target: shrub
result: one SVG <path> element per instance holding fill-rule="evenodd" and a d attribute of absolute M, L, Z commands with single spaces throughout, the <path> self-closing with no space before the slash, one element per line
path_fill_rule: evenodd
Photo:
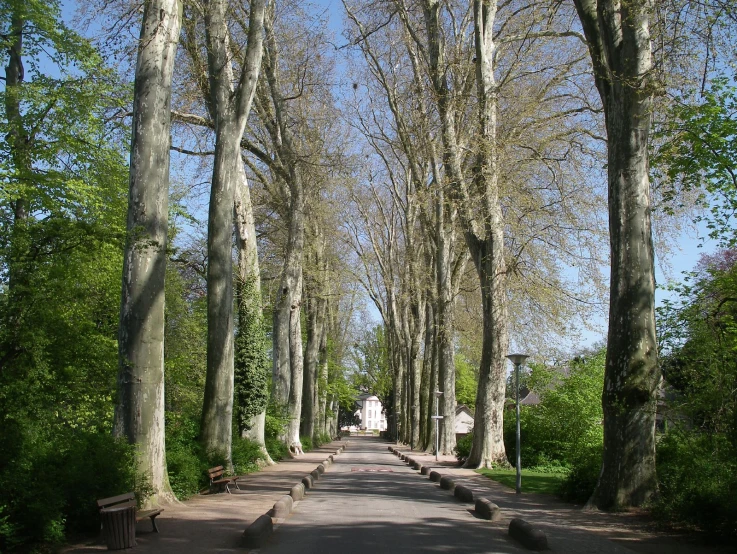
<path fill-rule="evenodd" d="M 592 445 L 587 448 L 580 449 L 572 461 L 570 471 L 562 483 L 560 491 L 560 496 L 565 500 L 569 502 L 582 504 L 588 501 L 595 489 L 600 473 L 602 461 L 602 447 L 599 445 Z"/>
<path fill-rule="evenodd" d="M 302 445 L 302 448 L 304 452 L 308 452 L 314 449 L 317 445 L 313 444 L 313 440 L 309 437 L 305 436 L 300 436 L 300 441 Z"/>
<path fill-rule="evenodd" d="M 465 460 L 469 455 L 472 447 L 473 439 L 473 433 L 468 433 L 467 435 L 463 436 L 458 439 L 454 448 L 454 452 L 458 460 L 461 461 Z"/>
<path fill-rule="evenodd" d="M 717 534 L 726 539 L 734 539 L 737 535 L 737 465 L 734 446 L 724 436 L 697 431 L 673 428 L 663 437 L 657 448 L 657 472 L 659 483 L 659 494 L 653 503 L 652 510 L 655 517 L 663 522 L 697 528 Z"/>
<path fill-rule="evenodd" d="M 261 463 L 266 459 L 257 443 L 248 439 L 244 439 L 239 437 L 234 437 L 232 444 L 232 461 L 235 475 L 241 475 L 251 473 L 259 470 Z"/>
<path fill-rule="evenodd" d="M 4 505 L 0 505 L 0 552 L 39 542 L 55 544 L 64 540 L 66 533 L 95 530 L 99 525 L 95 500 L 135 490 L 146 493 L 145 483 L 136 479 L 132 447 L 125 442 L 114 439 L 110 434 L 85 431 L 78 429 L 55 429 L 52 435 L 30 427 L 25 427 L 16 438 L 23 440 L 23 454 L 0 465 L 0 485 Z"/>
<path fill-rule="evenodd" d="M 272 459 L 277 462 L 290 457 L 289 449 L 283 441 L 275 437 L 265 437 L 265 444 L 267 451 Z"/>

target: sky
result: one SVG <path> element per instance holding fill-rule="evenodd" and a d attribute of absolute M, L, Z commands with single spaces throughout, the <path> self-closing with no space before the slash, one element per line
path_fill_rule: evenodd
<path fill-rule="evenodd" d="M 702 254 L 711 254 L 717 249 L 713 241 L 701 240 L 707 235 L 703 227 L 694 229 L 684 229 L 676 239 L 667 258 L 657 258 L 656 263 L 656 280 L 657 284 L 656 297 L 656 305 L 661 305 L 663 300 L 673 295 L 665 288 L 670 281 L 681 281 L 682 273 L 692 270 Z M 328 21 L 328 27 L 334 34 L 335 44 L 342 45 L 345 41 L 341 36 L 343 20 L 343 8 L 341 0 L 317 0 L 312 3 L 318 11 L 324 13 Z M 581 341 L 577 344 L 570 346 L 572 351 L 602 342 L 605 337 L 606 329 L 606 316 L 601 316 L 594 321 L 594 326 L 601 328 L 602 332 L 588 331 L 583 331 Z M 74 14 L 75 2 L 71 0 L 62 1 L 64 17 L 71 18 Z M 377 321 L 379 320 L 378 312 L 369 303 L 369 310 Z"/>

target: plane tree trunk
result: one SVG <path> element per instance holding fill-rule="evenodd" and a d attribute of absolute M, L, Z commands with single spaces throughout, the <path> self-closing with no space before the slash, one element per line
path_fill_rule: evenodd
<path fill-rule="evenodd" d="M 119 336 L 118 400 L 115 410 L 114 435 L 123 437 L 136 446 L 137 470 L 147 477 L 153 493 L 147 503 L 152 504 L 173 499 L 166 469 L 164 426 L 164 290 L 168 215 L 169 156 L 171 83 L 181 19 L 181 6 L 177 0 L 152 0 L 145 3 L 135 75 L 128 214 L 127 219 L 128 238 L 125 246 Z"/>
<path fill-rule="evenodd" d="M 229 0 L 211 0 L 206 4 L 205 17 L 210 99 L 209 104 L 215 127 L 215 149 L 208 221 L 207 309 L 208 315 L 207 370 L 201 429 L 201 441 L 207 453 L 223 458 L 230 465 L 231 455 L 234 380 L 234 334 L 232 250 L 233 216 L 236 187 L 244 181 L 240 145 L 255 92 L 263 53 L 263 28 L 265 0 L 257 0 L 251 3 L 249 22 L 248 41 L 242 73 L 234 91 L 233 85 L 232 52 L 228 27 Z"/>
<path fill-rule="evenodd" d="M 596 489 L 588 504 L 603 509 L 618 510 L 644 505 L 656 490 L 655 455 L 655 428 L 656 392 L 660 382 L 655 331 L 654 302 L 654 257 L 650 214 L 651 210 L 648 165 L 648 146 L 654 87 L 649 29 L 649 17 L 653 7 L 651 0 L 637 0 L 625 3 L 608 0 L 574 0 L 589 46 L 596 83 L 604 108 L 608 148 L 608 196 L 611 263 L 609 324 L 605 376 L 602 400 L 604 416 L 604 448 L 602 469 Z"/>

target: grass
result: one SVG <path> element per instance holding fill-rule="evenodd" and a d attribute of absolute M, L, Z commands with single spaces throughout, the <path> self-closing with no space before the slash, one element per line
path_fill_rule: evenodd
<path fill-rule="evenodd" d="M 522 469 L 522 493 L 540 493 L 554 495 L 558 494 L 562 482 L 565 478 L 565 474 L 557 473 L 546 473 L 527 470 Z M 510 470 L 500 469 L 478 469 L 478 473 L 513 489 L 516 487 L 516 472 L 514 469 Z"/>

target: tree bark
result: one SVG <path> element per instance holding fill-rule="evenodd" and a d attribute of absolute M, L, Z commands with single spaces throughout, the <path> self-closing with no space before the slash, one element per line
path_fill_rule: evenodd
<path fill-rule="evenodd" d="M 230 465 L 232 432 L 234 377 L 234 334 L 232 241 L 235 188 L 241 181 L 242 166 L 240 144 L 254 95 L 263 53 L 263 24 L 265 0 L 252 1 L 249 22 L 248 42 L 243 69 L 236 90 L 233 90 L 232 57 L 227 20 L 228 0 L 209 0 L 205 15 L 205 25 L 207 44 L 210 99 L 215 125 L 216 142 L 208 221 L 207 308 L 208 312 L 207 371 L 201 430 L 201 441 L 207 453 L 222 457 Z"/>
<path fill-rule="evenodd" d="M 656 393 L 661 378 L 657 360 L 654 309 L 654 254 L 652 241 L 648 150 L 653 88 L 649 18 L 652 8 L 651 0 L 622 3 L 609 0 L 574 0 L 588 42 L 596 83 L 603 104 L 608 142 L 608 193 L 611 260 L 609 327 L 604 387 L 602 398 L 604 417 L 604 448 L 602 469 L 596 489 L 588 504 L 603 509 L 618 510 L 644 505 L 656 490 L 655 455 L 655 427 Z"/>
<path fill-rule="evenodd" d="M 255 399 L 260 405 L 255 415 L 239 429 L 241 437 L 249 439 L 258 444 L 263 455 L 266 466 L 275 464 L 265 447 L 265 424 L 266 406 L 268 399 L 268 354 L 266 350 L 266 339 L 263 329 L 262 301 L 255 225 L 249 189 L 244 168 L 239 164 L 241 183 L 236 187 L 234 209 L 236 225 L 236 241 L 238 249 L 238 306 L 239 334 L 245 327 L 253 334 L 248 339 L 247 348 L 258 350 L 246 353 L 236 352 L 236 355 L 249 354 L 242 369 L 250 375 L 239 375 L 239 371 L 235 371 L 234 382 L 239 409 L 251 414 L 255 411 L 247 405 L 248 399 Z M 238 391 L 245 388 L 243 397 L 239 398 Z M 236 341 L 236 349 L 240 346 Z M 259 390 L 251 390 L 256 386 Z M 240 422 L 245 418 L 239 417 Z"/>
<path fill-rule="evenodd" d="M 164 282 L 165 278 L 168 204 L 171 83 L 181 19 L 181 6 L 177 0 L 152 0 L 145 3 L 135 76 L 128 215 L 127 220 L 128 237 L 125 248 L 119 335 L 118 399 L 115 411 L 114 434 L 137 446 L 137 469 L 146 476 L 152 488 L 152 495 L 146 503 L 152 504 L 173 499 L 166 469 L 164 430 Z"/>

